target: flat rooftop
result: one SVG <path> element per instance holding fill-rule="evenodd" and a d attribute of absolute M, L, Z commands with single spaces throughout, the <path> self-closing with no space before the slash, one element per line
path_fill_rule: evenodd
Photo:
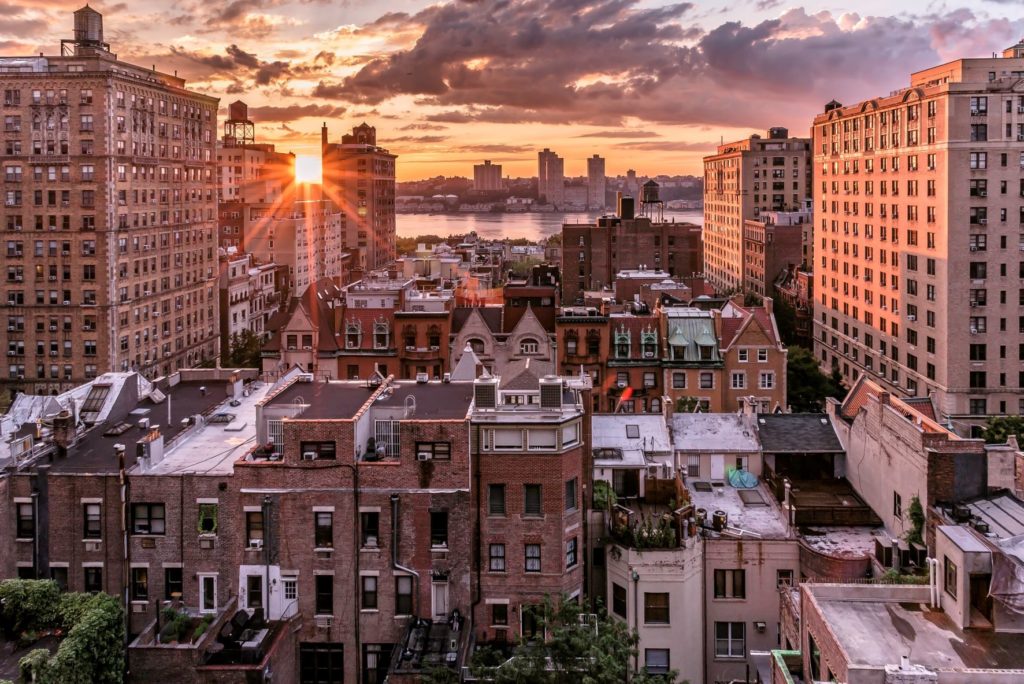
<path fill-rule="evenodd" d="M 849 526 L 845 527 L 826 527 L 800 528 L 801 537 L 806 544 L 817 551 L 835 557 L 844 559 L 861 558 L 874 555 L 875 549 L 875 538 L 883 528 L 868 526 Z"/>
<path fill-rule="evenodd" d="M 716 487 L 704 482 L 688 482 L 687 487 L 695 508 L 704 508 L 707 512 L 707 524 L 711 524 L 712 516 L 715 511 L 724 511 L 728 516 L 728 526 L 735 532 L 727 536 L 741 538 L 752 532 L 752 537 L 773 538 L 784 538 L 789 536 L 787 519 L 772 495 L 762 483 L 751 489 L 738 489 L 726 484 Z"/>
<path fill-rule="evenodd" d="M 397 381 L 393 383 L 394 392 L 378 400 L 374 405 L 389 408 L 402 408 L 406 406 L 410 396 L 415 403 L 415 411 L 409 418 L 426 419 L 461 419 L 467 417 L 473 398 L 473 382 L 465 381 L 417 383 L 413 381 Z"/>
<path fill-rule="evenodd" d="M 810 589 L 829 628 L 849 658 L 849 664 L 881 668 L 888 664 L 898 664 L 901 656 L 907 655 L 912 663 L 934 670 L 995 669 L 1024 669 L 1024 651 L 1020 634 L 958 629 L 944 612 L 931 609 L 915 597 L 927 597 L 927 592 L 908 592 L 904 588 L 870 587 L 870 591 L 858 590 L 842 591 L 842 585 L 825 585 L 829 591 Z"/>
<path fill-rule="evenodd" d="M 717 453 L 740 452 L 759 452 L 761 447 L 755 430 L 745 416 L 734 414 L 708 413 L 677 413 L 672 416 L 672 422 L 674 446 L 677 450 L 692 451 L 711 451 Z"/>
<path fill-rule="evenodd" d="M 592 445 L 594 449 L 609 448 L 618 448 L 624 453 L 628 451 L 651 452 L 655 453 L 664 452 L 671 453 L 672 445 L 665 418 L 659 414 L 595 414 L 592 418 Z"/>
<path fill-rule="evenodd" d="M 308 407 L 295 419 L 306 420 L 329 419 L 351 419 L 365 405 L 377 388 L 368 386 L 365 380 L 359 381 L 294 382 L 279 393 L 271 397 L 266 405 L 304 404 Z M 423 383 L 399 380 L 392 383 L 393 392 L 383 394 L 373 405 L 378 407 L 399 408 L 415 405 L 413 416 L 422 419 L 458 419 L 467 417 L 473 396 L 473 383 L 460 381 L 445 383 L 438 381 Z"/>

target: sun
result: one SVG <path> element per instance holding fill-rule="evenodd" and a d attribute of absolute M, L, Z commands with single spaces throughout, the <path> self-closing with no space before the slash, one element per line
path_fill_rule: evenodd
<path fill-rule="evenodd" d="M 295 163 L 295 183 L 321 183 L 321 157 L 312 155 L 297 155 Z"/>

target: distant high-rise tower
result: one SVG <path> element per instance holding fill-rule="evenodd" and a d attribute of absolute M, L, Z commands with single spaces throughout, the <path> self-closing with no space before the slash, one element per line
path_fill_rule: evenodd
<path fill-rule="evenodd" d="M 492 191 L 497 191 L 502 189 L 502 166 L 499 164 L 492 164 L 490 160 L 485 160 L 483 164 L 474 165 L 474 190 L 479 192 Z"/>
<path fill-rule="evenodd" d="M 340 144 L 326 142 L 326 124 L 322 130 L 323 148 L 322 171 L 324 196 L 344 211 L 344 246 L 347 251 L 358 255 L 358 261 L 353 265 L 365 269 L 377 269 L 389 265 L 395 258 L 395 172 L 397 155 L 377 146 L 375 128 L 364 123 L 353 129 L 352 133 L 343 135 Z"/>
<path fill-rule="evenodd" d="M 587 192 L 587 208 L 593 210 L 603 210 L 606 205 L 606 182 L 605 159 L 595 154 L 587 160 L 588 183 Z"/>
<path fill-rule="evenodd" d="M 540 200 L 559 207 L 565 204 L 564 160 L 548 148 L 538 153 L 538 195 Z"/>
<path fill-rule="evenodd" d="M 636 172 L 634 169 L 628 169 L 627 172 L 623 188 L 623 193 L 637 201 L 639 201 L 640 187 Z"/>

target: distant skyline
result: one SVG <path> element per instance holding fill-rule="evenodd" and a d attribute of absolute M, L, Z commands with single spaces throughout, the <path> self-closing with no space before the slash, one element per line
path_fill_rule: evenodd
<path fill-rule="evenodd" d="M 435 4 L 420 0 L 232 0 L 218 4 L 195 0 L 142 0 L 136 3 L 92 2 L 104 15 L 105 35 L 120 59 L 184 76 L 192 89 L 220 97 L 222 110 L 235 98 L 248 101 L 259 139 L 300 155 L 318 155 L 320 122 L 327 121 L 332 142 L 364 120 L 378 128 L 378 143 L 399 154 L 399 181 L 444 174 L 472 177 L 472 165 L 486 158 L 503 165 L 506 176 L 536 176 L 537 151 L 548 146 L 566 159 L 566 176 L 586 175 L 586 158 L 597 152 L 607 158 L 608 175 L 623 174 L 630 166 L 645 174 L 701 174 L 700 159 L 722 139 L 737 139 L 779 124 L 801 135 L 826 101 L 843 92 L 848 100 L 878 95 L 906 85 L 908 72 L 963 56 L 984 56 L 1014 43 L 1024 35 L 1024 5 L 1016 0 L 857 2 L 750 0 L 669 3 L 652 0 L 455 0 Z M 60 39 L 72 36 L 72 11 L 84 4 L 79 0 L 7 0 L 0 30 L 0 54 L 9 55 L 56 54 Z"/>

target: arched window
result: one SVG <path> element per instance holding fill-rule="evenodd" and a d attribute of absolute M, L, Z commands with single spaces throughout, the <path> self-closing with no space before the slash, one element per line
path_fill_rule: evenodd
<path fill-rule="evenodd" d="M 387 324 L 383 322 L 377 322 L 374 326 L 374 349 L 386 349 L 388 345 L 389 332 Z"/>
<path fill-rule="evenodd" d="M 405 325 L 403 328 L 403 335 L 404 345 L 408 348 L 416 348 L 416 330 L 414 326 L 410 325 Z"/>
<path fill-rule="evenodd" d="M 472 350 L 475 354 L 480 355 L 485 353 L 485 344 L 481 339 L 477 338 L 470 338 L 467 342 L 470 346 Z"/>
<path fill-rule="evenodd" d="M 431 348 L 440 348 L 441 340 L 441 332 L 439 326 L 435 325 L 431 325 L 428 329 L 428 343 Z"/>
<path fill-rule="evenodd" d="M 351 321 L 346 326 L 345 345 L 347 349 L 356 349 L 360 347 L 361 339 L 361 327 L 359 321 Z"/>
<path fill-rule="evenodd" d="M 521 340 L 519 345 L 520 353 L 523 354 L 531 355 L 539 353 L 539 344 L 536 339 L 530 338 L 526 338 Z"/>

